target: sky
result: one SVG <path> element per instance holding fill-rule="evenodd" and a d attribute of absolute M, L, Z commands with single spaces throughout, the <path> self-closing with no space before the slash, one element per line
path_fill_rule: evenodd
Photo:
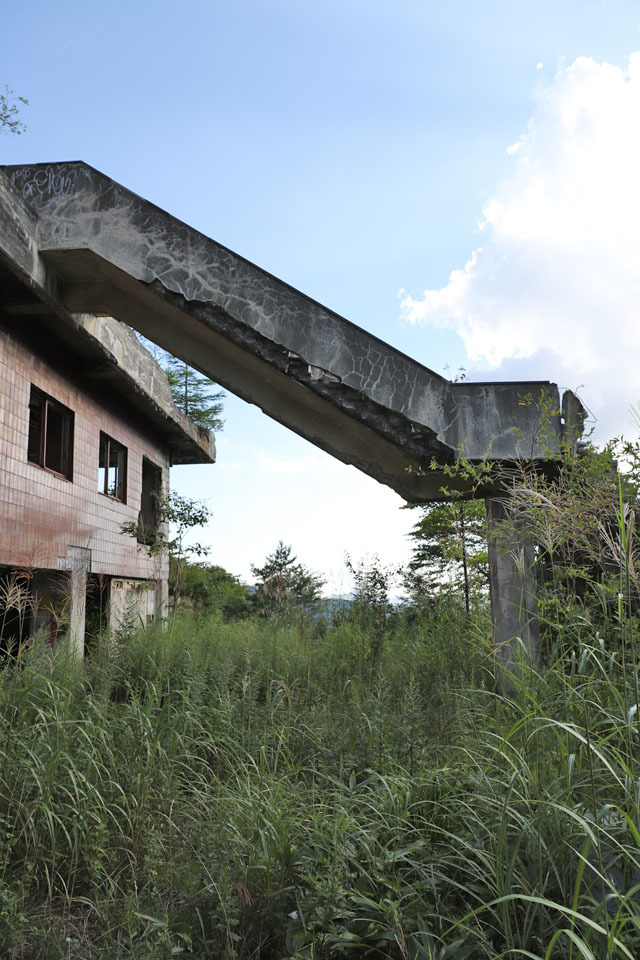
<path fill-rule="evenodd" d="M 0 135 L 0 163 L 82 160 L 437 371 L 453 377 L 462 366 L 469 379 L 548 379 L 578 391 L 589 409 L 596 439 L 633 434 L 630 408 L 640 400 L 637 367 L 640 349 L 640 5 L 622 0 L 239 0 L 50 2 L 4 0 L 0 82 L 30 101 L 21 114 L 28 130 L 19 137 Z M 282 538 L 309 568 L 326 576 L 328 594 L 350 591 L 344 552 L 357 561 L 377 555 L 390 568 L 407 562 L 414 516 L 391 490 L 326 455 L 239 399 L 227 394 L 216 465 L 172 468 L 172 484 L 181 494 L 208 501 L 213 519 L 197 537 L 211 546 L 209 558 L 251 583 L 251 563 L 260 564 Z"/>

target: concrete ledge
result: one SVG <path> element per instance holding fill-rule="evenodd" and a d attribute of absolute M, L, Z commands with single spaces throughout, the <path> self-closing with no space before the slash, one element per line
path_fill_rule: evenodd
<path fill-rule="evenodd" d="M 486 457 L 499 461 L 545 459 L 559 454 L 567 440 L 558 387 L 546 381 L 522 383 L 452 383 L 85 164 L 77 162 L 3 168 L 23 203 L 37 219 L 39 263 L 45 262 L 51 278 L 55 277 L 60 302 L 69 313 L 112 314 L 315 444 L 397 490 L 403 497 L 416 501 L 441 498 L 443 483 L 454 486 L 443 469 L 461 455 L 476 462 Z"/>
<path fill-rule="evenodd" d="M 128 327 L 113 317 L 89 315 L 68 310 L 62 298 L 63 286 L 60 276 L 42 257 L 37 244 L 39 225 L 38 218 L 0 171 L 0 306 L 8 315 L 27 319 L 46 328 L 83 360 L 86 376 L 108 380 L 112 386 L 167 435 L 173 463 L 210 463 L 215 461 L 215 441 L 212 433 L 195 425 L 175 406 L 165 373 Z"/>

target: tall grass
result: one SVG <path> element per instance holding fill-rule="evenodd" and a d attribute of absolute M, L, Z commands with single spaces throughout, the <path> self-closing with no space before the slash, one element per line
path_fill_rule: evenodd
<path fill-rule="evenodd" d="M 153 960 L 178 956 L 229 958 L 283 958 L 386 957 L 404 960 L 496 960 L 500 958 L 633 958 L 640 956 L 640 759 L 635 624 L 623 590 L 619 606 L 594 631 L 585 615 L 567 615 L 548 632 L 550 646 L 544 668 L 523 670 L 508 697 L 495 689 L 486 617 L 481 610 L 472 625 L 456 605 L 442 601 L 413 618 L 391 618 L 381 647 L 362 624 L 345 622 L 321 631 L 315 624 L 175 620 L 166 632 L 152 630 L 100 642 L 86 665 L 77 666 L 61 647 L 53 659 L 37 642 L 0 676 L 0 957 L 87 960 Z"/>

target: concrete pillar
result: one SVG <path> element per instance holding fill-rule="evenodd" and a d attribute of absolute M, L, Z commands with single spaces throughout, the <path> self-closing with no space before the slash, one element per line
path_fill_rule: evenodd
<path fill-rule="evenodd" d="M 169 609 L 169 588 L 167 579 L 160 579 L 155 581 L 155 618 L 156 622 L 166 626 Z"/>
<path fill-rule="evenodd" d="M 87 575 L 86 570 L 80 565 L 70 570 L 70 612 L 68 633 L 69 647 L 75 657 L 82 659 L 84 655 L 85 623 L 86 605 Z"/>
<path fill-rule="evenodd" d="M 516 513 L 508 510 L 503 500 L 492 498 L 486 500 L 486 507 L 492 624 L 496 671 L 498 679 L 508 687 L 508 674 L 513 672 L 519 663 L 525 662 L 535 667 L 539 658 L 539 630 L 536 589 L 534 545 L 527 539 Z"/>
<path fill-rule="evenodd" d="M 91 570 L 91 550 L 83 547 L 69 546 L 67 552 L 67 557 L 58 557 L 58 569 L 69 571 L 70 597 L 70 609 L 68 633 L 69 648 L 74 655 L 81 659 L 84 655 L 87 575 Z"/>

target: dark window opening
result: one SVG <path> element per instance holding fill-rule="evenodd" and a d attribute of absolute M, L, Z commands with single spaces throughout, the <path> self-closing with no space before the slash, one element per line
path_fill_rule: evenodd
<path fill-rule="evenodd" d="M 110 591 L 110 578 L 104 575 L 89 573 L 87 577 L 86 609 L 85 614 L 85 657 L 93 652 L 98 638 L 107 628 Z"/>
<path fill-rule="evenodd" d="M 105 434 L 100 432 L 98 482 L 98 491 L 106 495 L 126 503 L 126 481 L 127 451 L 125 447 Z"/>
<path fill-rule="evenodd" d="M 74 414 L 70 409 L 32 386 L 29 407 L 29 425 L 27 458 L 30 462 L 71 480 L 72 476 Z"/>
<path fill-rule="evenodd" d="M 141 503 L 138 526 L 139 530 L 138 541 L 147 545 L 152 545 L 156 542 L 158 522 L 158 501 L 162 491 L 162 470 L 143 456 L 142 465 L 142 480 Z"/>

